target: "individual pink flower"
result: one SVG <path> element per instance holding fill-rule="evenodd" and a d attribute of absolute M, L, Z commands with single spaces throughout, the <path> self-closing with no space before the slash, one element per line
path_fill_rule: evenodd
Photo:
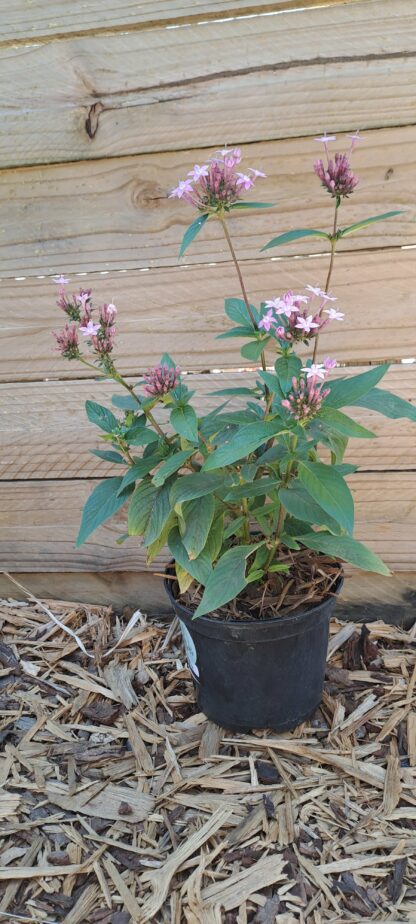
<path fill-rule="evenodd" d="M 273 313 L 273 309 L 270 309 L 262 318 L 259 322 L 258 325 L 259 328 L 269 332 L 273 326 L 277 323 Z M 266 305 L 267 307 L 267 302 Z"/>
<path fill-rule="evenodd" d="M 351 140 L 350 154 L 351 154 L 357 142 L 361 142 L 363 139 L 358 129 L 357 128 L 356 132 L 348 136 Z"/>
<path fill-rule="evenodd" d="M 86 305 L 91 299 L 91 290 L 80 290 L 80 294 L 75 297 L 76 302 L 81 305 L 82 308 L 85 312 Z"/>
<path fill-rule="evenodd" d="M 341 321 L 344 320 L 345 315 L 341 312 L 336 311 L 333 307 L 329 309 L 324 309 L 324 313 L 328 315 L 328 320 L 337 320 Z"/>
<path fill-rule="evenodd" d="M 308 315 L 307 317 L 301 316 L 298 317 L 295 327 L 300 330 L 307 334 L 308 334 L 315 328 L 319 328 L 319 323 L 315 321 L 313 315 Z"/>
<path fill-rule="evenodd" d="M 180 370 L 179 366 L 171 367 L 166 364 L 160 364 L 149 370 L 144 377 L 146 383 L 145 390 L 148 395 L 155 397 L 163 396 L 173 390 L 179 384 Z"/>
<path fill-rule="evenodd" d="M 241 187 L 246 190 L 248 190 L 254 186 L 254 180 L 246 174 L 242 173 L 237 173 L 237 186 Z"/>
<path fill-rule="evenodd" d="M 333 135 L 328 135 L 325 131 L 324 135 L 313 139 L 318 142 L 323 143 L 326 145 L 331 141 L 335 141 L 337 136 Z"/>
<path fill-rule="evenodd" d="M 57 349 L 61 354 L 61 355 L 69 360 L 79 358 L 80 354 L 77 329 L 76 324 L 66 324 L 62 331 L 52 333 L 57 343 Z"/>
<path fill-rule="evenodd" d="M 202 177 L 206 177 L 209 173 L 209 169 L 208 165 L 201 165 L 195 164 L 192 170 L 188 174 L 192 181 L 197 181 Z"/>
<path fill-rule="evenodd" d="M 84 335 L 82 336 L 87 336 L 96 335 L 100 328 L 100 324 L 94 324 L 91 318 L 85 326 L 80 326 L 79 331 Z"/>
<path fill-rule="evenodd" d="M 248 168 L 249 172 L 251 172 L 255 178 L 266 178 L 267 176 L 265 173 L 255 168 Z"/>
<path fill-rule="evenodd" d="M 63 275 L 62 274 L 54 277 L 53 276 L 53 281 L 57 284 L 61 286 L 65 286 L 66 285 L 71 281 Z"/>
<path fill-rule="evenodd" d="M 337 367 L 338 364 L 336 359 L 331 358 L 327 356 L 324 360 L 324 367 L 326 371 L 329 371 Z"/>
<path fill-rule="evenodd" d="M 324 364 L 316 364 L 312 363 L 311 365 L 306 367 L 302 367 L 301 371 L 305 373 L 306 378 L 318 379 L 325 380 L 327 370 Z"/>
<path fill-rule="evenodd" d="M 193 188 L 192 184 L 190 180 L 184 180 L 179 182 L 177 187 L 172 190 L 169 195 L 169 198 L 175 197 L 188 199 L 188 201 L 193 201 L 189 197 L 193 192 Z"/>

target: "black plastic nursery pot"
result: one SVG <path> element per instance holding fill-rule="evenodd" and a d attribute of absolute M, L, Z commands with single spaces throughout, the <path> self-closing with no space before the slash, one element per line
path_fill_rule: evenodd
<path fill-rule="evenodd" d="M 239 621 L 235 620 L 223 621 L 206 616 L 193 619 L 193 612 L 177 601 L 174 595 L 171 580 L 165 580 L 165 588 L 181 626 L 188 662 L 195 684 L 199 709 L 211 720 L 226 729 L 242 732 L 252 729 L 271 728 L 279 732 L 291 729 L 313 715 L 321 700 L 324 681 L 330 619 L 343 583 L 343 576 L 341 571 L 331 596 L 320 604 L 285 616 L 262 620 Z"/>

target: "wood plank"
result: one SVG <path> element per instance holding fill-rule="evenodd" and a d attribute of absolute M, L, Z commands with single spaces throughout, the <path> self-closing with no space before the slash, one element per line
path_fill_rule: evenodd
<path fill-rule="evenodd" d="M 376 5 L 369 0 L 358 5 L 316 9 L 192 25 L 186 28 L 90 35 L 58 42 L 6 47 L 0 51 L 0 66 L 8 92 L 0 144 L 0 167 L 56 162 L 221 144 L 225 138 L 243 143 L 311 134 L 323 123 L 332 131 L 345 131 L 358 124 L 367 128 L 413 123 L 415 103 L 415 70 L 416 34 L 409 0 L 380 0 Z"/>
<path fill-rule="evenodd" d="M 2 232 L 0 256 L 0 275 L 17 277 L 58 272 L 88 272 L 102 270 L 177 265 L 179 245 L 184 231 L 194 216 L 191 207 L 167 197 L 172 186 L 188 172 L 193 161 L 202 162 L 209 152 L 199 150 L 191 152 L 174 152 L 52 166 L 0 171 L 0 228 Z M 313 173 L 312 164 L 318 145 L 309 137 L 248 145 L 244 151 L 246 163 L 256 165 L 268 174 L 255 196 L 264 201 L 277 201 L 276 208 L 232 217 L 230 224 L 240 258 L 250 258 L 277 232 L 299 227 L 329 228 L 331 222 L 332 204 Z M 404 208 L 406 213 L 389 222 L 375 223 L 343 240 L 343 249 L 349 250 L 414 244 L 415 232 L 412 207 L 416 206 L 416 187 L 414 183 L 414 152 L 416 141 L 416 126 L 400 129 L 384 129 L 368 133 L 356 157 L 356 170 L 361 179 L 361 190 L 343 205 L 339 222 L 344 225 L 389 209 Z M 219 223 L 213 220 L 196 239 L 185 258 L 187 263 L 227 261 L 228 257 Z M 285 252 L 295 254 L 326 251 L 322 243 L 308 244 L 301 241 L 285 247 Z"/>
<path fill-rule="evenodd" d="M 0 0 L 0 19 L 2 23 L 2 41 L 21 41 L 32 38 L 52 38 L 65 35 L 125 28 L 151 28 L 162 23 L 168 25 L 216 18 L 220 15 L 245 15 L 270 11 L 296 9 L 299 5 L 299 0 L 205 0 L 140 0 L 117 0 L 117 5 L 111 0 L 72 0 L 70 7 L 63 3 L 50 0 L 34 0 L 28 9 L 27 0 L 14 0 L 12 6 L 4 0 Z M 310 8 L 356 3 L 361 0 L 302 0 L 302 8 Z"/>
<path fill-rule="evenodd" d="M 125 510 L 99 529 L 84 546 L 76 550 L 74 544 L 79 525 L 81 509 L 95 482 L 87 480 L 0 482 L 0 560 L 2 570 L 20 573 L 46 569 L 50 572 L 72 571 L 76 572 L 143 571 L 145 567 L 145 556 L 135 537 L 130 537 L 121 547 L 115 544 L 116 538 L 125 531 Z M 393 571 L 416 571 L 416 472 L 378 472 L 374 473 L 358 473 L 349 478 L 356 505 L 356 538 L 364 541 L 383 558 Z M 153 570 L 160 570 L 169 556 L 162 555 L 153 565 Z"/>
<path fill-rule="evenodd" d="M 92 448 L 104 448 L 97 429 L 90 424 L 84 410 L 85 400 L 90 399 L 111 407 L 111 395 L 122 390 L 114 384 L 89 381 L 72 381 L 6 385 L 0 386 L 0 405 L 5 408 L 0 433 L 0 480 L 91 478 L 120 473 L 120 467 L 103 462 L 88 451 Z M 393 421 L 363 408 L 355 408 L 350 411 L 352 417 L 378 435 L 378 440 L 351 440 L 345 459 L 359 465 L 361 471 L 416 470 L 416 427 L 404 419 Z M 223 399 L 209 394 L 218 389 L 254 383 L 256 374 L 231 372 L 217 375 L 192 375 L 187 380 L 190 387 L 196 391 L 195 406 L 200 413 L 205 413 L 219 404 Z M 393 366 L 384 380 L 383 387 L 411 401 L 416 401 L 416 364 Z M 348 369 L 352 374 L 363 371 L 363 366 Z M 235 398 L 230 407 L 241 407 L 241 400 Z M 164 422 L 166 413 L 159 419 Z"/>
<path fill-rule="evenodd" d="M 239 296 L 238 282 L 233 265 L 224 263 L 210 266 L 186 266 L 121 273 L 111 271 L 106 275 L 72 276 L 73 292 L 81 285 L 91 286 L 96 303 L 114 300 L 119 307 L 117 355 L 120 369 L 125 375 L 136 375 L 157 362 L 167 347 L 184 370 L 236 367 L 242 362 L 239 352 L 241 342 L 234 340 L 217 340 L 215 335 L 229 325 L 223 310 L 224 296 Z M 409 310 L 416 287 L 416 262 L 413 250 L 388 250 L 374 253 L 338 253 L 333 278 L 333 288 L 346 321 L 330 325 L 321 339 L 323 354 L 335 356 L 341 362 L 364 363 L 389 359 L 396 360 L 412 356 L 416 339 L 416 313 Z M 78 363 L 64 362 L 54 348 L 51 332 L 63 323 L 63 315 L 55 306 L 56 288 L 50 279 L 30 278 L 22 281 L 4 280 L 0 283 L 0 382 L 54 378 L 73 378 L 90 377 L 90 371 Z M 270 259 L 259 255 L 257 259 L 243 263 L 243 272 L 250 297 L 256 304 L 289 288 L 300 290 L 307 283 L 324 285 L 328 262 L 328 257 Z M 387 308 L 394 304 L 394 314 Z"/>
<path fill-rule="evenodd" d="M 92 600 L 97 605 L 112 605 L 116 612 L 121 613 L 126 606 L 135 611 L 139 606 L 144 613 L 155 614 L 172 613 L 161 580 L 150 572 L 144 573 L 107 571 L 103 573 L 83 572 L 44 573 L 38 572 L 14 574 L 17 580 L 38 597 L 54 600 L 65 600 L 90 604 Z M 412 572 L 398 573 L 382 582 L 377 575 L 355 571 L 346 577 L 341 597 L 337 605 L 336 616 L 341 619 L 370 622 L 378 619 L 407 628 L 413 624 L 415 617 L 416 585 L 416 574 Z M 0 599 L 26 599 L 25 595 L 0 571 Z"/>

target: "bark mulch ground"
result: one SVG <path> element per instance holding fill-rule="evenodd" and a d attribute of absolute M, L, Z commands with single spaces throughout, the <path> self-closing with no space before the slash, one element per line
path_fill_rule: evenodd
<path fill-rule="evenodd" d="M 416 670 L 415 629 L 406 631 L 377 622 L 369 632 L 351 624 L 332 623 L 328 669 L 323 703 L 311 721 L 280 737 L 269 731 L 239 737 L 218 728 L 197 711 L 177 623 L 135 614 L 117 618 L 109 608 L 53 601 L 24 602 L 0 601 L 0 831 L 0 921 L 46 924 L 123 924 L 153 921 L 169 924 L 289 924 L 293 922 L 416 921 Z M 78 636 L 64 633 L 59 622 Z"/>

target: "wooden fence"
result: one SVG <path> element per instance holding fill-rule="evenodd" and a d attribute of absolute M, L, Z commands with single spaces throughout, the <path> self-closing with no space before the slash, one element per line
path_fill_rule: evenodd
<path fill-rule="evenodd" d="M 232 341 L 214 339 L 223 322 L 223 297 L 240 293 L 218 225 L 211 222 L 179 264 L 177 254 L 182 232 L 191 219 L 190 208 L 166 197 L 176 180 L 223 143 L 244 145 L 245 158 L 266 172 L 259 198 L 277 203 L 275 209 L 232 218 L 232 227 L 250 296 L 255 300 L 307 282 L 323 282 L 328 258 L 323 244 L 298 241 L 271 256 L 259 253 L 260 246 L 276 233 L 299 226 L 328 227 L 331 203 L 320 190 L 310 167 L 318 149 L 312 137 L 323 129 L 340 133 L 361 127 L 366 137 L 354 161 L 361 187 L 345 207 L 349 223 L 387 209 L 406 209 L 396 220 L 371 226 L 345 241 L 333 282 L 347 319 L 322 337 L 322 348 L 353 369 L 390 359 L 387 386 L 411 401 L 415 395 L 416 366 L 402 362 L 415 356 L 416 200 L 416 17 L 413 0 L 305 0 L 268 3 L 245 0 L 118 0 L 73 0 L 72 4 L 50 0 L 1 0 L 2 131 L 0 141 L 0 400 L 1 404 L 0 569 L 12 572 L 36 593 L 160 606 L 164 598 L 159 579 L 144 572 L 144 556 L 135 539 L 115 545 L 123 518 L 102 527 L 80 551 L 73 548 L 82 505 L 99 475 L 114 473 L 87 450 L 98 443 L 82 409 L 85 398 L 107 401 L 115 387 L 92 381 L 86 369 L 64 363 L 54 351 L 49 330 L 61 323 L 50 276 L 61 271 L 70 275 L 74 285 L 89 283 L 97 299 L 114 299 L 119 307 L 119 351 L 123 373 L 135 377 L 168 350 L 182 367 L 193 374 L 201 408 L 212 402 L 213 370 L 222 370 L 213 381 L 217 388 L 242 376 L 233 370 L 242 363 Z M 357 535 L 383 556 L 397 574 L 393 579 L 350 580 L 345 597 L 358 610 L 363 588 L 367 610 L 380 594 L 392 615 L 406 611 L 416 598 L 416 435 L 401 421 L 389 421 L 358 409 L 355 417 L 377 431 L 378 443 L 353 442 L 360 469 L 350 480 L 357 507 Z M 0 595 L 18 592 L 0 575 Z M 160 571 L 166 555 L 154 565 Z"/>

